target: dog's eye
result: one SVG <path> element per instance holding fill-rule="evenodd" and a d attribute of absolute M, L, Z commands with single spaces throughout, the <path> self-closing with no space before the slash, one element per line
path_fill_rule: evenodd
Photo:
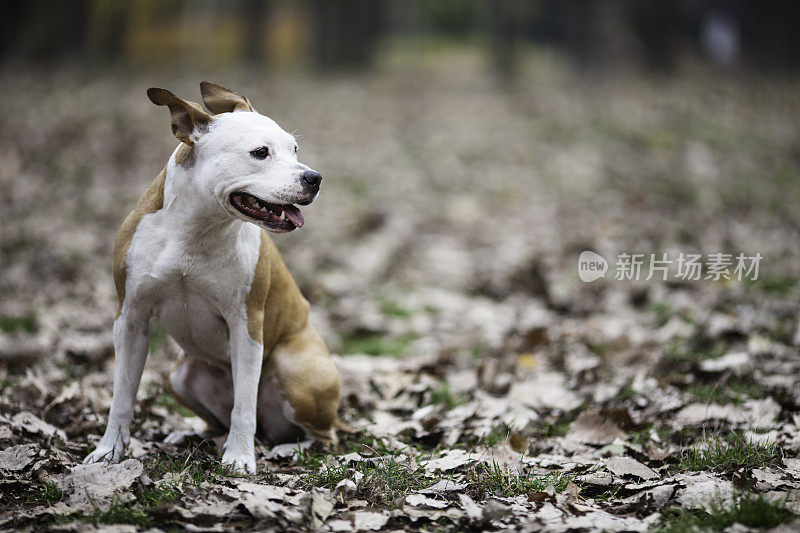
<path fill-rule="evenodd" d="M 298 147 L 296 145 L 294 148 L 294 152 L 296 155 L 298 151 Z"/>
<path fill-rule="evenodd" d="M 261 160 L 266 159 L 269 155 L 269 149 L 266 147 L 262 147 L 251 151 L 250 154 L 254 157 Z"/>

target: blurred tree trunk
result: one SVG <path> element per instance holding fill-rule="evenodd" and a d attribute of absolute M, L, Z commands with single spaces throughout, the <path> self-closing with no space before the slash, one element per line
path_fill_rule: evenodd
<path fill-rule="evenodd" d="M 520 3 L 515 0 L 495 0 L 490 3 L 489 23 L 490 43 L 492 62 L 495 72 L 504 81 L 510 80 L 516 72 L 520 31 L 522 27 L 520 19 Z"/>
<path fill-rule="evenodd" d="M 784 69 L 796 70 L 800 68 L 800 1 L 762 0 L 757 2 L 747 2 L 745 6 L 734 4 L 742 13 L 743 44 L 744 52 L 751 65 L 760 69 Z"/>
<path fill-rule="evenodd" d="M 45 0 L 30 0 L 26 2 L 9 2 L 4 6 L 2 40 L 4 53 L 12 52 L 18 54 L 23 58 L 37 62 L 53 63 L 68 57 L 81 58 L 85 52 L 89 11 L 89 0 L 66 0 L 56 3 Z"/>
<path fill-rule="evenodd" d="M 127 2 L 108 0 L 95 0 L 92 4 L 88 44 L 88 52 L 92 61 L 100 63 L 108 63 L 115 62 L 121 59 L 123 55 L 127 27 L 131 12 L 131 5 Z"/>
<path fill-rule="evenodd" d="M 19 51 L 18 48 L 23 30 L 21 22 L 31 5 L 20 2 L 7 2 L 4 6 L 4 12 L 2 17 L 0 17 L 0 58 L 5 58 Z"/>
<path fill-rule="evenodd" d="M 650 68 L 664 71 L 673 69 L 675 65 L 681 45 L 681 41 L 691 40 L 694 32 L 691 23 L 687 23 L 689 8 L 682 2 L 664 2 L 660 0 L 641 0 L 632 2 L 628 11 L 631 25 L 643 50 L 645 63 Z"/>
<path fill-rule="evenodd" d="M 377 0 L 312 0 L 311 5 L 313 10 L 314 28 L 314 57 L 316 65 L 322 70 L 330 70 L 342 67 L 364 67 L 368 65 L 373 55 L 375 43 L 381 26 L 381 3 Z"/>
<path fill-rule="evenodd" d="M 265 59 L 265 34 L 266 20 L 272 6 L 271 0 L 243 0 L 241 8 L 241 17 L 244 22 L 245 34 L 245 40 L 243 52 L 245 60 L 255 63 L 263 63 Z"/>

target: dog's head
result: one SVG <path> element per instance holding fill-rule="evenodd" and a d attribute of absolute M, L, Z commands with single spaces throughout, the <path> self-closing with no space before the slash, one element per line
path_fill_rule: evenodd
<path fill-rule="evenodd" d="M 201 82 L 201 90 L 204 104 L 212 114 L 206 113 L 198 104 L 180 99 L 166 89 L 154 88 L 148 89 L 147 93 L 152 103 L 169 107 L 172 120 L 172 131 L 177 138 L 190 147 L 191 153 L 182 164 L 191 166 L 192 186 L 202 194 L 211 195 L 231 215 L 257 224 L 275 233 L 287 232 L 303 226 L 303 216 L 295 204 L 308 205 L 318 196 L 322 175 L 297 160 L 297 144 L 295 138 L 267 117 L 256 112 L 246 97 L 209 82 Z"/>

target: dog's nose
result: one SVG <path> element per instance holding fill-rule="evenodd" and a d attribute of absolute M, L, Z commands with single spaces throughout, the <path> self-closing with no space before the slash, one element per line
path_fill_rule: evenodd
<path fill-rule="evenodd" d="M 318 172 L 313 170 L 309 170 L 302 173 L 300 177 L 301 180 L 304 185 L 311 188 L 319 188 L 322 178 L 321 174 Z"/>

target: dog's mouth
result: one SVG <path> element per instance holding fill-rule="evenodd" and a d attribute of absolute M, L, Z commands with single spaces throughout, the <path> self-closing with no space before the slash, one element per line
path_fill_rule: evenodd
<path fill-rule="evenodd" d="M 275 204 L 264 201 L 250 194 L 241 191 L 237 191 L 230 194 L 230 203 L 241 213 L 250 218 L 258 220 L 263 226 L 272 231 L 287 232 L 303 226 L 304 222 L 303 215 L 297 207 L 291 204 Z"/>

